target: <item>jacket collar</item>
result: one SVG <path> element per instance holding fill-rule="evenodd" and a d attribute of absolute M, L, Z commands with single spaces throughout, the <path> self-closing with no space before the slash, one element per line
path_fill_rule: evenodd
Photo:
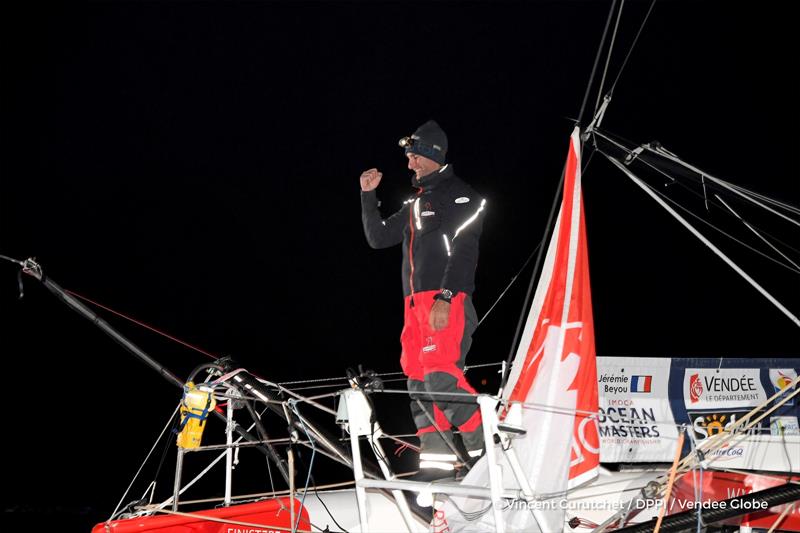
<path fill-rule="evenodd" d="M 436 187 L 441 183 L 453 177 L 454 175 L 453 165 L 448 163 L 439 169 L 423 177 L 418 181 L 415 176 L 412 176 L 412 185 L 417 188 L 432 189 Z"/>

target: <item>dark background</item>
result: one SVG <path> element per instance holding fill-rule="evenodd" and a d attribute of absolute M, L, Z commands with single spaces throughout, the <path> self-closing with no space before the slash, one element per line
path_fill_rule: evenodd
<path fill-rule="evenodd" d="M 0 196 L 0 253 L 20 259 L 34 255 L 58 283 L 216 354 L 226 354 L 274 382 L 338 376 L 359 362 L 378 371 L 398 371 L 401 300 L 399 249 L 370 251 L 361 232 L 357 180 L 361 171 L 377 165 L 386 175 L 378 193 L 388 207 L 397 206 L 410 192 L 410 175 L 397 140 L 434 117 L 450 135 L 449 161 L 489 201 L 474 301 L 482 317 L 540 241 L 606 18 L 609 2 L 455 2 L 451 3 L 111 2 L 3 5 L 3 157 Z M 181 394 L 28 278 L 25 299 L 18 301 L 14 265 L 0 263 L 0 344 L 6 368 L 4 520 L 43 518 L 65 530 L 84 530 L 109 515 Z M 796 160 L 798 133 L 795 27 L 786 2 L 662 2 L 657 4 L 616 88 L 602 127 L 637 143 L 656 140 L 705 171 L 794 205 L 800 204 Z M 798 328 L 597 154 L 583 175 L 598 356 L 796 357 Z M 531 265 L 477 332 L 469 363 L 495 362 L 507 357 L 531 272 Z M 104 313 L 109 321 L 180 377 L 208 358 Z M 800 309 L 798 276 L 721 238 L 727 249 L 796 314 Z M 616 75 L 650 2 L 627 2 L 606 87 Z M 758 220 L 787 244 L 799 249 L 796 227 L 770 219 Z M 388 432 L 407 432 L 413 426 L 402 408 L 380 417 Z M 496 391 L 495 367 L 467 374 L 480 390 Z M 702 201 L 686 196 L 713 224 L 726 219 L 722 212 L 703 213 Z M 160 497 L 170 492 L 171 466 L 167 466 Z M 651 182 L 669 194 L 660 177 Z"/>

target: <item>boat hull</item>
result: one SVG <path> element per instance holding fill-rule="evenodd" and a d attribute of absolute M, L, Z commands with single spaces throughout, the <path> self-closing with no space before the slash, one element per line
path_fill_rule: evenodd
<path fill-rule="evenodd" d="M 277 498 L 268 500 L 178 515 L 163 515 L 117 520 L 98 524 L 92 529 L 92 533 L 147 533 L 151 532 L 168 533 L 236 533 L 240 532 L 255 533 L 277 533 L 291 529 L 290 498 Z M 301 507 L 299 500 L 294 500 L 295 513 L 300 515 L 298 530 L 311 531 L 308 511 Z"/>

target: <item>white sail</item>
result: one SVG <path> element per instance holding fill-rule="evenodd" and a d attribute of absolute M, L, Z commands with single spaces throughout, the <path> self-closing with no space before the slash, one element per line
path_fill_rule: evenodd
<path fill-rule="evenodd" d="M 598 405 L 597 380 L 585 227 L 583 215 L 580 173 L 580 136 L 577 127 L 572 134 L 565 173 L 564 195 L 539 282 L 514 362 L 504 396 L 512 404 L 505 414 L 506 422 L 523 427 L 527 434 L 512 441 L 515 453 L 536 497 L 534 502 L 519 501 L 502 510 L 504 531 L 561 531 L 564 527 L 566 490 L 596 477 L 599 464 L 599 439 L 596 414 Z M 453 497 L 444 505 L 443 514 L 450 531 L 494 531 L 496 526 L 490 503 L 485 500 Z M 464 485 L 488 486 L 488 459 L 484 456 L 462 481 Z M 520 489 L 503 451 L 498 448 L 497 457 L 503 473 L 504 489 Z"/>

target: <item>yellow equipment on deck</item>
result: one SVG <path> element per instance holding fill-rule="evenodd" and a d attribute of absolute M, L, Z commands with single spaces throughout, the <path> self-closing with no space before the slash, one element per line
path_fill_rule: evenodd
<path fill-rule="evenodd" d="M 215 408 L 216 404 L 212 389 L 203 385 L 197 386 L 189 380 L 184 386 L 184 394 L 180 406 L 181 420 L 177 442 L 178 447 L 186 449 L 196 448 L 200 446 L 202 435 L 209 412 Z"/>

